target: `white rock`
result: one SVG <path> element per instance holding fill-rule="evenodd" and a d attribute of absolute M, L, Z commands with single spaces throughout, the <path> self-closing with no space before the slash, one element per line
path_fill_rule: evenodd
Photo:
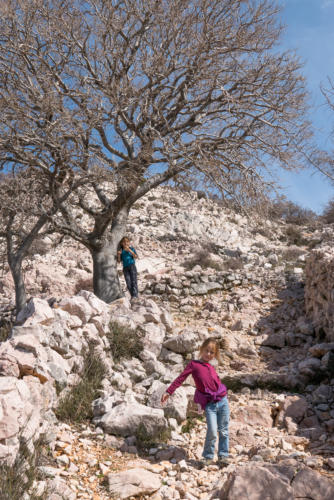
<path fill-rule="evenodd" d="M 160 488 L 161 484 L 159 476 L 147 470 L 140 468 L 136 468 L 121 472 L 107 475 L 109 492 L 113 498 L 126 499 L 135 496 L 152 494 Z"/>

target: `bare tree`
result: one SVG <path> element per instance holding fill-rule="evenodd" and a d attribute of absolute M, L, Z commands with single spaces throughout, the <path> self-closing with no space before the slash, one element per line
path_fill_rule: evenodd
<path fill-rule="evenodd" d="M 48 181 L 35 170 L 28 168 L 21 171 L 1 175 L 0 180 L 0 235 L 1 251 L 5 252 L 14 283 L 15 290 L 16 310 L 16 315 L 25 307 L 27 298 L 22 267 L 24 260 L 31 250 L 36 238 L 40 238 L 55 231 L 50 223 L 59 209 L 59 204 L 65 201 L 74 189 L 78 188 L 81 183 L 74 183 L 65 190 L 61 183 L 56 185 L 54 175 L 50 173 Z M 58 195 L 51 198 L 50 193 L 51 188 Z"/>
<path fill-rule="evenodd" d="M 333 182 L 334 180 L 334 162 L 333 151 L 323 151 L 319 154 L 314 157 L 316 158 L 312 158 L 313 162 L 319 170 L 326 175 L 329 180 Z M 334 81 L 329 77 L 326 85 L 321 85 L 321 91 L 326 101 L 327 106 L 329 110 L 334 111 Z M 325 216 L 326 211 L 330 211 L 330 204 L 325 208 L 324 214 Z M 334 138 L 334 125 L 332 131 L 332 138 Z"/>
<path fill-rule="evenodd" d="M 14 177 L 11 175 L 2 175 L 0 182 L 0 241 L 2 244 L 2 249 L 6 254 L 10 270 L 14 281 L 16 302 L 16 311 L 18 312 L 26 305 L 26 294 L 22 269 L 22 263 L 37 236 L 40 234 L 47 221 L 46 211 L 43 216 L 39 210 L 34 210 L 34 204 L 39 203 L 40 192 L 36 198 L 36 192 L 40 186 L 37 178 L 27 176 L 25 172 L 23 174 Z"/>
<path fill-rule="evenodd" d="M 1 5 L 0 72 L 0 160 L 3 168 L 34 168 L 43 176 L 57 175 L 85 179 L 94 168 L 100 177 L 75 190 L 67 200 L 58 204 L 61 215 L 54 219 L 54 227 L 85 245 L 91 251 L 94 272 L 93 279 L 95 293 L 108 303 L 121 295 L 116 266 L 116 247 L 124 233 L 130 209 L 134 202 L 158 185 L 177 177 L 198 178 L 231 197 L 260 195 L 265 190 L 264 172 L 277 164 L 287 168 L 301 164 L 303 150 L 310 135 L 309 126 L 304 117 L 306 95 L 298 61 L 292 54 L 280 52 L 276 46 L 281 33 L 276 2 L 269 0 L 91 0 L 83 2 L 72 0 L 9 0 Z M 91 223 L 79 224 L 77 217 L 79 209 Z"/>

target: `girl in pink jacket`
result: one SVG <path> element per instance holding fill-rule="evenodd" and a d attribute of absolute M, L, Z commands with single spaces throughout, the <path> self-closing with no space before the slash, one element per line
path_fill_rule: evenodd
<path fill-rule="evenodd" d="M 218 464 L 226 466 L 229 462 L 228 454 L 229 450 L 229 434 L 228 430 L 229 420 L 229 407 L 227 397 L 227 390 L 224 384 L 222 384 L 214 368 L 210 363 L 215 357 L 219 361 L 219 346 L 217 340 L 213 338 L 208 338 L 203 343 L 200 349 L 200 359 L 191 361 L 186 367 L 184 371 L 177 377 L 162 396 L 161 403 L 165 403 L 174 392 L 184 381 L 191 374 L 194 380 L 196 387 L 194 401 L 199 404 L 205 412 L 207 425 L 207 430 L 203 452 L 203 465 L 208 465 L 213 462 L 217 432 L 219 436 L 218 451 Z"/>

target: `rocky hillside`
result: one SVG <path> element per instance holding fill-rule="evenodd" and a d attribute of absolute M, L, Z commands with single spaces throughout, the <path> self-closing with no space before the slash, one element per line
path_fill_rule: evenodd
<path fill-rule="evenodd" d="M 32 451 L 39 438 L 49 451 L 39 463 L 34 488 L 44 498 L 88 499 L 127 498 L 180 499 L 271 499 L 306 498 L 331 500 L 334 496 L 334 396 L 333 345 L 330 341 L 332 299 L 326 291 L 326 328 L 313 320 L 322 316 L 317 290 L 324 288 L 317 281 L 320 271 L 314 277 L 314 248 L 332 241 L 333 230 L 330 226 L 312 232 L 283 223 L 253 222 L 193 192 L 181 193 L 165 188 L 159 188 L 133 207 L 127 232 L 139 254 L 139 302 L 131 304 L 127 297 L 107 306 L 91 293 L 91 261 L 88 253 L 69 240 L 45 239 L 37 242 L 25 270 L 27 289 L 33 298 L 14 327 L 0 345 L 0 459 L 12 466 L 23 442 Z M 222 364 L 216 369 L 228 387 L 231 410 L 230 441 L 232 463 L 224 470 L 212 465 L 200 471 L 198 463 L 205 434 L 205 423 L 192 403 L 194 388 L 190 379 L 175 394 L 163 409 L 159 402 L 162 393 L 188 360 L 197 356 L 199 344 L 210 335 L 222 341 Z M 85 377 L 86 352 L 102 361 L 104 369 L 100 386 L 91 408 L 91 419 L 75 425 L 60 410 L 61 402 Z M 13 286 L 5 265 L 0 282 L 0 301 L 3 319 L 13 307 Z M 134 331 L 139 344 L 135 351 L 130 341 Z M 308 314 L 305 309 L 305 276 Z M 56 298 L 52 308 L 46 300 Z M 127 360 L 126 351 L 134 353 Z"/>

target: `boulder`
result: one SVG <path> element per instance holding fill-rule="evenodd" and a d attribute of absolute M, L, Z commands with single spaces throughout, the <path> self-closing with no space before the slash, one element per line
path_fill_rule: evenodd
<path fill-rule="evenodd" d="M 332 500 L 334 497 L 334 482 L 328 478 L 313 470 L 309 468 L 304 468 L 298 472 L 292 482 L 292 487 L 293 493 L 295 498 L 307 498 L 313 500 Z"/>
<path fill-rule="evenodd" d="M 151 352 L 157 356 L 160 354 L 161 349 L 164 338 L 165 338 L 166 330 L 163 324 L 158 324 L 151 322 L 145 324 L 140 326 L 141 331 L 143 332 L 144 336 L 142 340 L 143 342 L 144 348 Z"/>
<path fill-rule="evenodd" d="M 312 376 L 317 372 L 319 371 L 321 363 L 320 359 L 313 357 L 311 357 L 304 360 L 298 364 L 298 370 L 299 370 L 301 374 L 308 376 Z"/>
<path fill-rule="evenodd" d="M 248 465 L 244 467 L 237 467 L 235 471 L 231 473 L 219 494 L 219 498 L 223 500 L 239 500 L 243 499 L 260 500 L 294 500 L 292 489 L 286 479 L 277 473 L 273 473 L 264 467 L 256 465 Z"/>
<path fill-rule="evenodd" d="M 271 411 L 270 407 L 263 405 L 260 406 L 249 404 L 245 406 L 240 406 L 234 410 L 233 415 L 233 421 L 249 425 L 269 427 L 269 428 L 273 426 L 273 420 L 271 415 Z"/>
<path fill-rule="evenodd" d="M 308 404 L 305 398 L 301 396 L 286 396 L 283 401 L 280 402 L 280 414 L 278 419 L 279 423 L 283 423 L 286 418 L 289 417 L 296 423 L 300 423 L 305 415 L 308 408 Z"/>
<path fill-rule="evenodd" d="M 114 407 L 100 419 L 95 422 L 102 427 L 107 433 L 124 436 L 134 435 L 139 428 L 143 428 L 147 435 L 152 437 L 156 436 L 168 426 L 162 409 L 156 409 L 134 402 L 124 402 Z"/>
<path fill-rule="evenodd" d="M 161 481 L 158 475 L 142 468 L 137 468 L 107 475 L 109 492 L 112 498 L 123 499 L 145 495 L 150 495 L 159 489 L 161 485 Z"/>
<path fill-rule="evenodd" d="M 17 323 L 21 324 L 25 323 L 27 327 L 34 324 L 41 324 L 46 325 L 52 323 L 54 316 L 54 311 L 49 305 L 47 301 L 39 298 L 31 298 L 27 304 L 24 309 L 19 312 L 17 318 Z"/>
<path fill-rule="evenodd" d="M 198 335 L 190 331 L 185 331 L 176 336 L 171 337 L 164 342 L 163 347 L 172 351 L 180 354 L 184 354 L 195 351 L 199 344 Z"/>
<path fill-rule="evenodd" d="M 184 387 L 180 387 L 169 399 L 166 404 L 162 407 L 160 402 L 162 394 L 166 391 L 166 385 L 158 381 L 154 381 L 154 382 L 151 388 L 148 392 L 149 394 L 148 405 L 155 408 L 163 408 L 165 416 L 168 418 L 175 418 L 179 424 L 187 418 L 188 403 L 188 390 Z"/>
<path fill-rule="evenodd" d="M 65 298 L 58 304 L 58 307 L 66 311 L 70 314 L 76 316 L 81 320 L 83 324 L 87 323 L 95 313 L 96 314 L 92 307 L 83 296 L 78 295 L 73 297 Z"/>

